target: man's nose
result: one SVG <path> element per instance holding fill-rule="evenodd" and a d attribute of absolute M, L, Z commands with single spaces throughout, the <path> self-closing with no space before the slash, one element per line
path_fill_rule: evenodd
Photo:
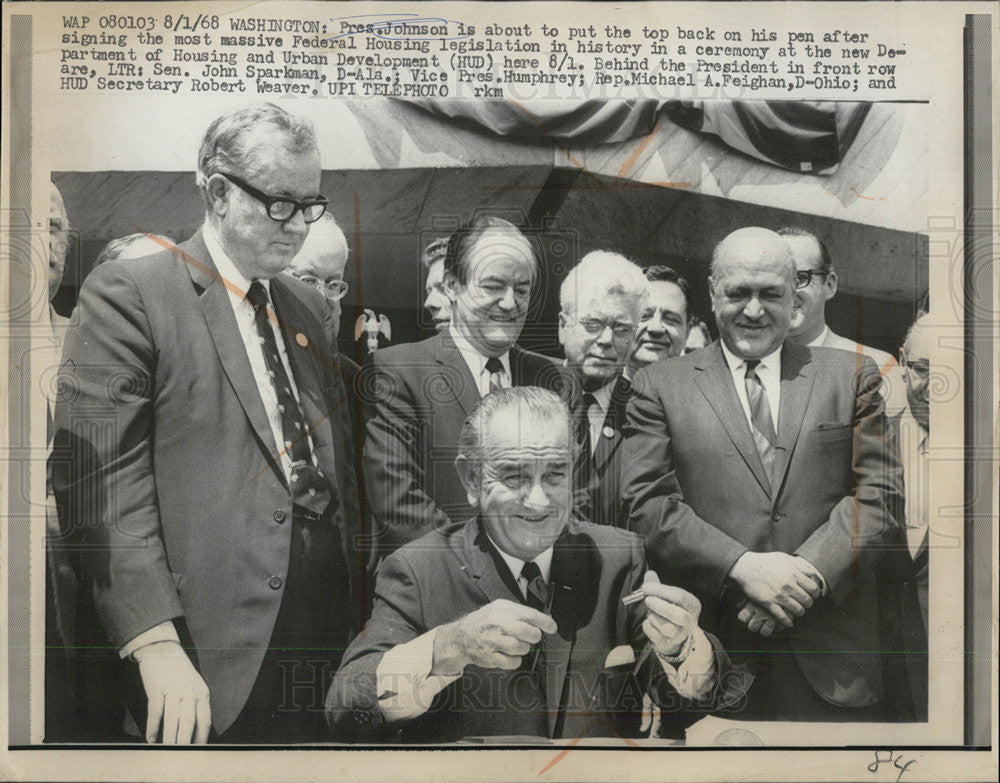
<path fill-rule="evenodd" d="M 753 296 L 747 303 L 744 308 L 744 313 L 748 318 L 755 319 L 760 318 L 764 313 L 764 309 L 758 296 Z"/>
<path fill-rule="evenodd" d="M 296 210 L 293 215 L 282 223 L 282 228 L 286 231 L 297 233 L 308 233 L 309 229 L 309 225 L 305 220 L 304 213 L 300 210 Z"/>
<path fill-rule="evenodd" d="M 645 322 L 646 331 L 660 335 L 662 335 L 665 331 L 665 325 L 659 313 L 655 313 L 649 320 Z"/>
<path fill-rule="evenodd" d="M 507 310 L 514 310 L 517 306 L 517 298 L 515 295 L 513 288 L 508 287 L 504 292 L 502 296 L 497 303 L 500 308 Z"/>
<path fill-rule="evenodd" d="M 611 325 L 605 325 L 598 334 L 596 338 L 597 345 L 609 346 L 613 344 L 614 333 Z"/>
<path fill-rule="evenodd" d="M 527 494 L 524 499 L 524 504 L 536 509 L 542 509 L 547 508 L 550 504 L 549 498 L 544 488 L 540 477 L 536 477 L 529 486 Z"/>

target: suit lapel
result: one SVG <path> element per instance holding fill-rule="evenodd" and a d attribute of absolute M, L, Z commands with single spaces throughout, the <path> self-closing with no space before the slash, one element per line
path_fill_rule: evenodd
<path fill-rule="evenodd" d="M 781 352 L 781 388 L 779 418 L 777 432 L 777 447 L 774 468 L 773 485 L 777 495 L 784 480 L 811 395 L 815 378 L 815 369 L 811 362 L 811 354 L 808 348 L 791 343 L 786 342 Z"/>
<path fill-rule="evenodd" d="M 444 380 L 467 415 L 479 404 L 481 398 L 476 380 L 473 376 L 461 352 L 448 332 L 446 331 L 433 338 L 437 341 L 432 349 L 435 361 L 445 369 L 441 375 Z"/>
<path fill-rule="evenodd" d="M 306 425 L 309 429 L 319 466 L 329 478 L 332 485 L 336 486 L 336 472 L 333 448 L 333 430 L 329 416 L 340 414 L 336 408 L 331 409 L 323 390 L 324 386 L 317 362 L 324 361 L 333 362 L 332 357 L 325 356 L 321 344 L 312 342 L 307 336 L 318 331 L 308 329 L 306 323 L 307 311 L 280 275 L 271 280 L 270 288 L 280 331 L 284 337 L 287 354 L 298 391 L 300 405 Z M 343 399 L 336 404 L 347 404 Z"/>
<path fill-rule="evenodd" d="M 179 246 L 174 252 L 182 257 L 194 284 L 201 291 L 199 302 L 222 367 L 245 413 L 261 447 L 270 459 L 272 468 L 284 484 L 286 479 L 276 458 L 277 446 L 251 368 L 245 345 L 240 334 L 227 289 L 232 284 L 222 279 L 216 269 L 199 231 L 190 241 Z"/>
<path fill-rule="evenodd" d="M 480 527 L 478 517 L 467 522 L 464 532 L 464 559 L 466 564 L 464 568 L 488 602 L 501 599 L 522 602 L 522 596 L 506 566 L 493 551 L 485 533 Z"/>
<path fill-rule="evenodd" d="M 722 424 L 737 450 L 770 499 L 772 493 L 771 484 L 755 445 L 746 415 L 735 390 L 733 379 L 720 344 L 717 340 L 710 346 L 698 352 L 700 361 L 694 366 L 700 371 L 695 376 L 696 383 Z"/>

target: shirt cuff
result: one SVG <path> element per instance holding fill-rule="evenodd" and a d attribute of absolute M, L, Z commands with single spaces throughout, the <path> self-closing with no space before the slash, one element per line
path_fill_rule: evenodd
<path fill-rule="evenodd" d="M 701 628 L 696 628 L 691 634 L 689 652 L 685 660 L 676 666 L 668 662 L 658 655 L 657 657 L 669 682 L 680 695 L 688 699 L 699 700 L 708 695 L 712 690 L 715 678 L 715 656 L 714 649 Z"/>
<path fill-rule="evenodd" d="M 446 687 L 461 677 L 461 673 L 453 675 L 430 675 L 433 664 L 434 643 L 438 629 L 434 628 L 410 641 L 392 648 L 384 654 L 376 670 L 377 695 L 379 707 L 387 722 L 394 722 L 419 716 L 428 710 L 435 696 Z"/>
<path fill-rule="evenodd" d="M 172 620 L 167 620 L 139 634 L 126 643 L 119 651 L 120 657 L 124 659 L 128 658 L 141 648 L 154 643 L 168 641 L 181 643 Z"/>

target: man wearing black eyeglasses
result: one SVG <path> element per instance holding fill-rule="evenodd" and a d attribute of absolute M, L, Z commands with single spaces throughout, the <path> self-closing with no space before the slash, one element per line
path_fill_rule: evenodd
<path fill-rule="evenodd" d="M 791 249 L 796 265 L 795 296 L 792 320 L 788 340 L 810 347 L 824 347 L 850 351 L 861 360 L 865 355 L 874 361 L 882 376 L 882 395 L 887 407 L 887 415 L 897 415 L 905 405 L 904 385 L 898 364 L 891 354 L 838 335 L 828 327 L 826 317 L 826 305 L 837 293 L 839 280 L 831 255 L 825 243 L 813 234 L 797 227 L 783 227 L 776 232 L 783 237 Z"/>
<path fill-rule="evenodd" d="M 197 181 L 205 204 L 205 224 L 189 241 L 147 258 L 103 263 L 90 274 L 79 296 L 79 325 L 67 338 L 56 420 L 55 485 L 62 509 L 87 532 L 86 571 L 104 627 L 135 682 L 125 699 L 147 741 L 177 744 L 215 740 L 238 743 L 293 742 L 324 738 L 321 701 L 352 630 L 351 559 L 345 549 L 358 523 L 358 500 L 346 399 L 328 304 L 316 289 L 284 273 L 328 203 L 320 193 L 320 157 L 312 126 L 273 104 L 260 104 L 220 117 L 209 127 L 198 155 Z"/>

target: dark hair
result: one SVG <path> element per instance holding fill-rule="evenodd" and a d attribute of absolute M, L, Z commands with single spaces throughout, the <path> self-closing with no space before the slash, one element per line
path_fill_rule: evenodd
<path fill-rule="evenodd" d="M 815 241 L 819 250 L 821 262 L 821 269 L 824 274 L 830 273 L 833 268 L 832 257 L 825 243 L 819 239 L 816 235 L 799 227 L 793 226 L 787 226 L 779 228 L 777 232 L 780 236 L 798 238 L 809 238 Z"/>
<path fill-rule="evenodd" d="M 485 232 L 492 230 L 514 232 L 519 236 L 523 237 L 522 232 L 513 224 L 501 218 L 485 215 L 478 215 L 470 222 L 457 229 L 449 238 L 444 264 L 445 273 L 451 273 L 463 286 L 468 282 L 469 256 L 471 250 Z M 534 265 L 537 273 L 537 258 Z"/>
<path fill-rule="evenodd" d="M 421 256 L 421 262 L 425 271 L 430 269 L 436 263 L 445 259 L 447 253 L 450 237 L 443 237 L 431 241 L 424 249 Z"/>
<path fill-rule="evenodd" d="M 678 286 L 685 298 L 685 309 L 690 323 L 694 317 L 691 311 L 691 290 L 689 285 L 685 278 L 680 275 L 671 267 L 667 265 L 651 265 L 642 270 L 648 282 L 669 282 Z"/>

